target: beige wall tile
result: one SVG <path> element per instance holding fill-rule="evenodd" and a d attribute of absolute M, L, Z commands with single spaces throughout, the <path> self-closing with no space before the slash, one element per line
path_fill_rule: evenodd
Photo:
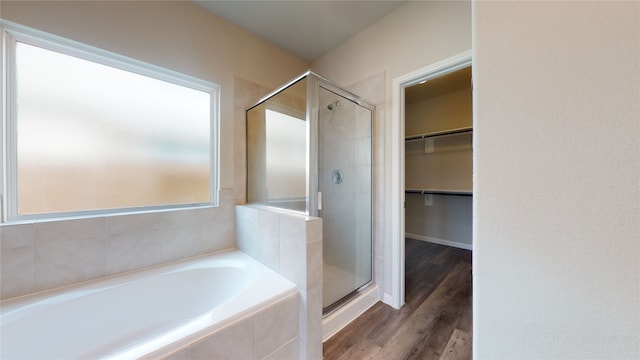
<path fill-rule="evenodd" d="M 244 223 L 243 230 L 244 236 L 238 241 L 238 245 L 240 249 L 255 259 L 258 259 L 260 255 L 258 252 L 259 246 L 260 236 L 259 227 L 248 223 Z"/>
<path fill-rule="evenodd" d="M 187 348 L 180 350 L 177 352 L 169 356 L 166 360 L 190 360 L 189 355 L 189 349 L 187 346 Z"/>
<path fill-rule="evenodd" d="M 249 255 L 260 261 L 265 262 L 263 252 L 273 250 L 278 245 L 278 268 L 273 269 L 296 284 L 301 293 L 306 295 L 308 287 L 313 289 L 310 293 L 315 299 L 300 298 L 300 305 L 297 311 L 298 317 L 299 338 L 297 342 L 299 347 L 300 358 L 308 360 L 307 354 L 311 354 L 312 358 L 322 359 L 322 353 L 321 335 L 322 325 L 322 219 L 305 216 L 251 206 L 238 206 L 236 212 L 238 226 L 238 246 Z M 278 215 L 279 223 L 279 233 L 273 233 L 259 226 L 261 212 L 271 212 Z M 277 234 L 277 244 L 274 245 L 270 237 Z M 307 323 L 308 313 L 312 315 Z M 295 233 L 296 237 L 286 235 Z M 250 221 L 246 219 L 249 212 Z M 307 337 L 307 333 L 315 337 Z"/>
<path fill-rule="evenodd" d="M 323 254 L 322 241 L 315 241 L 307 244 L 306 259 L 306 286 L 308 290 L 314 289 L 322 287 L 323 259 Z"/>
<path fill-rule="evenodd" d="M 300 310 L 300 334 L 301 342 L 300 351 L 300 359 L 318 360 L 322 359 L 322 288 L 318 287 L 307 292 L 303 291 L 300 292 L 300 299 L 301 303 Z"/>
<path fill-rule="evenodd" d="M 272 306 L 267 310 L 259 313 L 255 316 L 256 358 L 261 359 L 270 354 L 285 344 L 297 337 L 298 331 L 298 297 L 297 294 Z"/>
<path fill-rule="evenodd" d="M 161 220 L 161 226 L 165 226 L 169 227 L 179 225 L 177 226 L 195 225 L 209 220 L 215 217 L 220 210 L 220 208 L 215 208 L 207 207 L 205 208 L 181 209 L 172 211 L 160 212 L 158 213 Z"/>
<path fill-rule="evenodd" d="M 156 247 L 161 247 L 162 257 L 162 261 L 170 261 L 202 254 L 205 246 L 203 239 L 202 225 L 198 224 L 194 225 L 173 226 L 159 231 Z"/>
<path fill-rule="evenodd" d="M 90 218 L 67 220 L 59 220 L 34 223 L 34 233 L 36 240 L 52 239 L 63 240 L 88 238 L 89 237 L 104 236 L 105 232 L 105 221 L 104 217 L 93 217 L 95 218 Z"/>
<path fill-rule="evenodd" d="M 201 232 L 201 239 L 203 243 L 202 253 L 219 251 L 233 248 L 235 245 L 235 217 L 233 214 L 233 210 L 228 210 L 227 215 L 231 212 L 231 216 L 222 217 L 217 220 L 204 223 L 199 225 Z"/>
<path fill-rule="evenodd" d="M 306 241 L 309 243 L 319 241 L 321 241 L 323 236 L 323 230 L 322 219 L 318 218 L 309 218 L 306 222 Z"/>
<path fill-rule="evenodd" d="M 190 346 L 190 360 L 197 360 L 226 359 L 232 360 L 235 359 L 255 359 L 255 352 L 254 319 L 252 318 L 236 324 L 195 344 Z"/>
<path fill-rule="evenodd" d="M 260 229 L 259 232 L 260 239 L 254 243 L 256 248 L 257 256 L 258 260 L 270 268 L 275 271 L 279 271 L 279 256 L 280 258 L 279 249 L 280 247 L 279 234 L 276 232 Z"/>
<path fill-rule="evenodd" d="M 6 248 L 1 250 L 0 259 L 0 299 L 6 299 L 31 293 L 35 290 L 34 279 L 34 272 L 35 246 L 20 246 L 22 247 Z"/>
<path fill-rule="evenodd" d="M 299 289 L 307 290 L 307 278 L 306 257 L 307 251 L 306 246 L 307 244 L 291 237 L 284 235 L 281 232 L 280 237 L 279 262 L 279 273 L 297 285 Z"/>
<path fill-rule="evenodd" d="M 107 235 L 123 234 L 146 230 L 153 228 L 159 228 L 162 224 L 162 214 L 158 212 L 154 212 L 152 213 L 131 214 L 123 215 L 114 215 L 105 217 L 105 225 Z"/>
<path fill-rule="evenodd" d="M 296 360 L 300 359 L 299 354 L 299 342 L 297 338 L 296 338 L 291 341 L 269 355 L 264 358 L 264 360 Z"/>
<path fill-rule="evenodd" d="M 113 235 L 109 235 L 106 240 L 106 274 L 109 275 L 153 265 L 161 263 L 163 260 L 162 248 L 158 243 L 158 238 L 162 237 L 164 233 L 160 230 L 153 229 L 132 233 Z"/>
<path fill-rule="evenodd" d="M 244 206 L 244 217 L 246 224 L 252 225 L 259 226 L 259 221 L 260 211 L 262 211 L 258 208 L 250 206 L 246 206 L 245 208 Z"/>
<path fill-rule="evenodd" d="M 259 225 L 262 229 L 274 232 L 279 232 L 279 216 L 280 216 L 277 212 L 271 211 L 263 211 L 265 210 L 259 212 Z"/>
<path fill-rule="evenodd" d="M 41 291 L 101 277 L 105 275 L 105 239 L 103 235 L 84 238 L 50 238 L 38 233 L 36 240 L 34 270 L 35 280 L 35 291 Z"/>
<path fill-rule="evenodd" d="M 13 225 L 4 225 L 0 227 L 0 249 L 9 249 L 27 246 L 32 246 L 35 244 L 34 239 L 34 228 L 32 224 L 17 224 Z"/>
<path fill-rule="evenodd" d="M 300 215 L 282 213 L 279 217 L 279 228 L 280 234 L 288 237 L 296 239 L 304 242 L 306 239 L 306 226 L 305 222 L 306 218 Z"/>

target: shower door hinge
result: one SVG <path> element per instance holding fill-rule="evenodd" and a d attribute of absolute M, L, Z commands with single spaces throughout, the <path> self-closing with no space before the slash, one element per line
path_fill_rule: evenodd
<path fill-rule="evenodd" d="M 323 192 L 319 191 L 317 193 L 317 210 L 322 210 L 322 193 Z"/>

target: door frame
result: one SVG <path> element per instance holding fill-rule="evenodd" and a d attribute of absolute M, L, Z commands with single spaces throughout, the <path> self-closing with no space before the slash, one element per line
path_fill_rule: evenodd
<path fill-rule="evenodd" d="M 389 205 L 386 211 L 386 236 L 389 240 L 385 249 L 387 269 L 386 274 L 390 276 L 391 283 L 387 286 L 383 298 L 384 302 L 396 308 L 400 308 L 405 302 L 405 212 L 404 206 L 405 176 L 405 150 L 404 146 L 405 118 L 405 103 L 404 92 L 405 88 L 472 65 L 472 51 L 468 50 L 393 79 L 392 86 L 392 119 L 386 125 L 386 140 L 390 147 L 388 172 L 389 180 L 385 189 L 389 197 Z"/>

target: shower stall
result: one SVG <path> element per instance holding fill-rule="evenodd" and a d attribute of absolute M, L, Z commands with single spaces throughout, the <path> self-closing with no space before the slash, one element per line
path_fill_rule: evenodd
<path fill-rule="evenodd" d="M 247 202 L 253 204 L 260 204 L 299 212 L 323 218 L 323 311 L 325 315 L 338 308 L 372 283 L 372 124 L 374 107 L 355 95 L 313 72 L 307 72 L 269 95 L 247 110 Z"/>

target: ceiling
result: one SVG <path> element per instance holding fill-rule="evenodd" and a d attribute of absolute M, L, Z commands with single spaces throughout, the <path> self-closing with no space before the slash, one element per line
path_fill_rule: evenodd
<path fill-rule="evenodd" d="M 405 88 L 405 103 L 410 103 L 434 97 L 455 91 L 471 87 L 472 72 L 471 67 L 467 67 L 435 78 L 429 80 L 424 83 Z"/>
<path fill-rule="evenodd" d="M 371 24 L 403 5 L 407 1 L 401 0 L 386 1 L 368 0 L 315 1 L 311 0 L 284 1 L 266 0 L 258 1 L 196 0 L 190 0 L 196 4 L 230 22 L 290 52 L 307 61 L 312 62 L 322 56 Z"/>

